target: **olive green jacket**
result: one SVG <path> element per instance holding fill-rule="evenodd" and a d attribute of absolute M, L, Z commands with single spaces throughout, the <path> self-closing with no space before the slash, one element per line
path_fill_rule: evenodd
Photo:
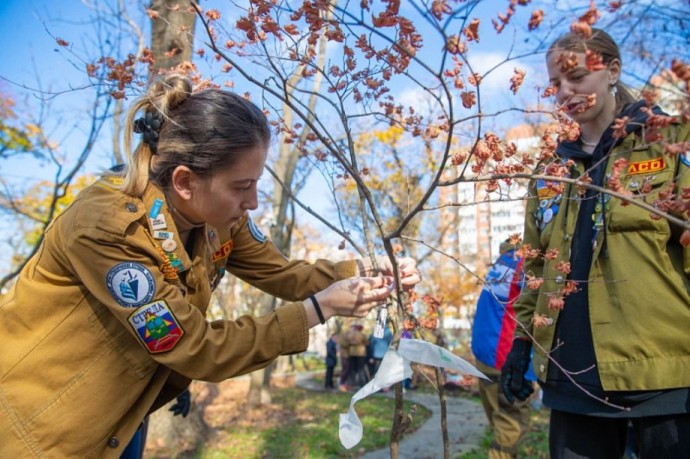
<path fill-rule="evenodd" d="M 340 279 L 356 274 L 355 261 L 336 263 L 320 260 L 313 264 L 285 259 L 247 217 L 230 229 L 198 227 L 191 237 L 191 257 L 183 248 L 161 190 L 150 184 L 141 200 L 120 193 L 116 177 L 102 179 L 80 193 L 75 202 L 56 219 L 45 234 L 45 240 L 0 305 L 0 457 L 119 457 L 144 417 L 179 394 L 192 380 L 219 381 L 264 367 L 280 355 L 303 352 L 308 344 L 308 324 L 302 303 L 290 303 L 263 317 L 208 321 L 205 316 L 213 289 L 226 271 L 271 294 L 292 301 L 301 300 Z"/>
<path fill-rule="evenodd" d="M 690 387 L 690 249 L 679 244 L 681 228 L 665 219 L 652 218 L 650 211 L 634 204 L 626 204 L 620 199 L 612 196 L 601 218 L 606 231 L 598 231 L 588 282 L 589 313 L 598 369 L 604 389 L 608 391 L 649 390 Z M 551 350 L 559 310 L 548 308 L 549 299 L 558 297 L 566 283 L 567 274 L 558 269 L 559 263 L 568 261 L 580 203 L 577 185 L 565 185 L 563 193 L 553 193 L 535 180 L 530 183 L 525 223 L 524 242 L 544 254 L 551 250 L 557 251 L 557 257 L 545 261 L 543 256 L 525 259 L 524 271 L 528 278 L 544 279 L 539 289 L 525 288 L 514 306 L 519 324 L 515 336 L 524 338 L 532 334 L 536 341 L 533 363 L 535 372 L 540 380 L 545 381 L 549 362 L 547 355 Z M 649 145 L 639 135 L 629 134 L 612 152 L 608 159 L 605 177 L 610 177 L 617 159 L 626 159 L 627 163 L 620 176 L 624 190 L 633 193 L 637 201 L 653 204 L 663 192 L 669 192 L 675 180 L 675 193 L 690 186 L 690 151 L 687 143 L 684 154 L 668 153 L 661 142 Z M 672 144 L 690 141 L 690 126 L 675 124 L 665 130 L 665 141 Z M 571 178 L 580 177 L 585 171 L 582 163 L 576 159 L 571 169 Z M 539 315 L 549 325 L 533 327 L 533 314 Z M 556 214 L 547 211 L 555 202 L 560 207 Z M 676 217 L 687 221 L 688 216 L 676 213 Z"/>

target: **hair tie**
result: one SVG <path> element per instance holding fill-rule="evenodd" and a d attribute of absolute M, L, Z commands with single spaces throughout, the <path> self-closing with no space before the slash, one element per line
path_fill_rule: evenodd
<path fill-rule="evenodd" d="M 146 112 L 144 117 L 139 118 L 134 121 L 134 132 L 139 133 L 143 135 L 143 140 L 150 148 L 155 155 L 157 151 L 157 145 L 159 137 L 159 132 L 162 125 L 162 116 L 157 112 Z"/>

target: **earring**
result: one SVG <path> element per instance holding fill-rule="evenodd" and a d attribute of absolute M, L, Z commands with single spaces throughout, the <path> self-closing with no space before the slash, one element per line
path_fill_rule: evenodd
<path fill-rule="evenodd" d="M 610 83 L 610 93 L 615 97 L 617 94 L 617 90 L 616 81 L 614 81 Z"/>

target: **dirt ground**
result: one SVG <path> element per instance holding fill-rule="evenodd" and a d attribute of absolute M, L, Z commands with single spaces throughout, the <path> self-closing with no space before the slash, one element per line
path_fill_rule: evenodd
<path fill-rule="evenodd" d="M 160 410 L 167 419 L 172 421 L 174 429 L 178 430 L 178 436 L 184 436 L 184 432 L 189 432 L 188 426 L 193 423 L 193 416 L 201 416 L 209 431 L 205 432 L 203 443 L 210 448 L 222 448 L 229 438 L 225 433 L 228 425 L 247 427 L 260 426 L 264 427 L 280 425 L 294 418 L 294 413 L 283 410 L 278 404 L 262 404 L 260 409 L 250 410 L 246 408 L 246 399 L 250 382 L 248 378 L 236 378 L 217 383 L 193 382 L 190 388 L 193 395 L 193 412 L 185 419 L 179 416 L 169 416 L 164 407 Z M 144 458 L 154 458 L 171 457 L 171 451 L 179 451 L 174 456 L 180 458 L 191 457 L 190 450 L 194 450 L 194 445 L 183 442 L 175 445 L 171 445 L 160 437 L 156 437 L 155 432 L 149 431 Z M 271 386 L 278 387 L 294 387 L 294 377 L 286 378 L 273 377 Z"/>

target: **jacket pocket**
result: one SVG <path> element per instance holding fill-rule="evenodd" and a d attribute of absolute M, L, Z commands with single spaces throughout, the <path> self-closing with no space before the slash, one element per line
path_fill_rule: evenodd
<path fill-rule="evenodd" d="M 610 202 L 610 208 L 608 216 L 608 229 L 613 232 L 638 231 L 670 231 L 666 219 L 659 218 L 649 210 L 634 203 L 612 198 Z M 625 189 L 635 194 L 634 200 L 643 202 L 652 206 L 659 198 L 660 192 L 669 190 L 668 185 L 672 178 L 672 171 L 667 170 L 655 174 L 641 175 L 634 175 L 624 180 Z"/>

